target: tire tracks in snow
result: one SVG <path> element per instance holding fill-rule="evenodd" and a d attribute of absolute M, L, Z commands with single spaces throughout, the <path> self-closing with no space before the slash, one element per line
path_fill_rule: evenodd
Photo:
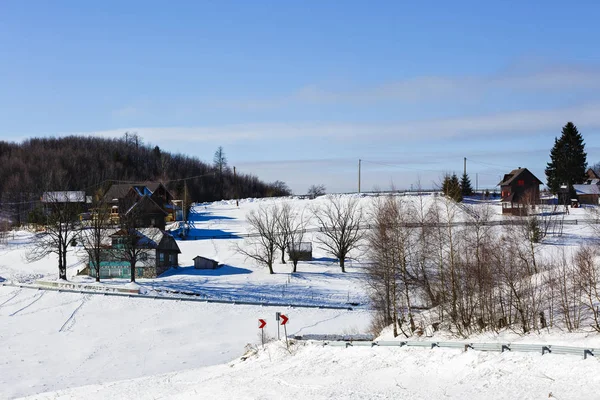
<path fill-rule="evenodd" d="M 0 308 L 8 303 L 19 295 L 23 290 L 24 289 L 19 289 L 14 292 L 15 294 L 7 300 L 0 304 Z"/>
<path fill-rule="evenodd" d="M 38 301 L 45 295 L 46 291 L 41 291 L 43 292 L 32 301 L 32 302 L 18 310 L 9 315 L 10 317 L 14 316 L 24 310 L 28 308 L 34 304 Z"/>
<path fill-rule="evenodd" d="M 86 294 L 88 295 L 84 295 L 81 304 L 75 309 L 64 323 L 59 330 L 59 332 L 68 332 L 72 329 L 76 322 L 76 321 L 75 317 L 78 311 L 90 300 L 91 296 L 90 294 Z"/>

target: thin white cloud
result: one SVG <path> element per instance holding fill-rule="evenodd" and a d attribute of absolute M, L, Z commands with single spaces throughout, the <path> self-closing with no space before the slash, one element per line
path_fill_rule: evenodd
<path fill-rule="evenodd" d="M 327 138 L 333 140 L 360 140 L 387 139 L 420 141 L 445 138 L 483 138 L 496 133 L 528 135 L 535 134 L 541 131 L 556 131 L 568 121 L 572 121 L 582 128 L 600 128 L 600 104 L 589 104 L 584 106 L 556 109 L 523 111 L 449 118 L 411 121 L 400 121 L 393 123 L 305 122 L 289 123 L 273 122 L 215 126 L 185 127 L 130 127 L 90 133 L 95 135 L 107 137 L 121 137 L 125 131 L 136 132 L 149 142 L 173 141 L 203 143 L 217 143 L 221 144 L 270 140 L 284 140 L 300 138 Z"/>
<path fill-rule="evenodd" d="M 600 66 L 568 65 L 542 65 L 534 69 L 530 67 L 526 69 L 516 67 L 507 72 L 476 76 L 420 76 L 399 80 L 392 80 L 369 86 L 357 86 L 351 84 L 341 88 L 328 87 L 324 85 L 309 84 L 288 94 L 270 98 L 223 99 L 210 101 L 203 106 L 220 109 L 232 109 L 244 111 L 266 111 L 301 104 L 326 105 L 368 105 L 386 103 L 416 104 L 440 101 L 474 101 L 489 96 L 495 96 L 500 90 L 516 94 L 524 94 L 557 93 L 565 90 L 578 91 L 592 91 L 600 89 Z"/>

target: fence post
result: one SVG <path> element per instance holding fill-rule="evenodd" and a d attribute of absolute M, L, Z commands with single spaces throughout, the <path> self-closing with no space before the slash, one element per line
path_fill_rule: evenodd
<path fill-rule="evenodd" d="M 542 355 L 546 354 L 544 353 L 546 352 L 551 353 L 551 349 L 550 346 L 542 346 Z"/>
<path fill-rule="evenodd" d="M 584 359 L 587 359 L 588 354 L 589 355 L 594 356 L 593 352 L 589 349 L 585 349 L 584 352 Z"/>
<path fill-rule="evenodd" d="M 510 351 L 512 350 L 510 349 L 509 345 L 505 345 L 503 344 L 501 348 L 501 352 L 504 352 L 505 350 Z"/>

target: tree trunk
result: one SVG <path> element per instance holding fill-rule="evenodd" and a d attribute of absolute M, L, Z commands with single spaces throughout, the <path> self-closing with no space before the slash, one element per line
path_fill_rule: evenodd
<path fill-rule="evenodd" d="M 135 283 L 136 282 L 135 273 L 136 262 L 137 261 L 133 260 L 130 262 L 131 270 L 131 282 Z"/>
<path fill-rule="evenodd" d="M 100 282 L 100 257 L 96 257 L 96 282 Z"/>
<path fill-rule="evenodd" d="M 343 257 L 341 257 L 339 261 L 341 269 L 341 272 L 344 273 L 346 272 L 345 267 L 345 258 Z"/>
<path fill-rule="evenodd" d="M 61 243 L 60 247 L 59 256 L 59 279 L 63 280 L 67 280 L 66 267 L 67 266 L 66 261 L 66 256 L 67 248 L 66 244 L 62 243 Z"/>
<path fill-rule="evenodd" d="M 281 262 L 282 264 L 286 264 L 285 257 L 285 252 L 283 247 L 281 250 Z"/>
<path fill-rule="evenodd" d="M 269 262 L 268 264 L 269 272 L 270 274 L 274 274 L 274 271 L 272 266 L 272 262 Z"/>
<path fill-rule="evenodd" d="M 296 273 L 297 271 L 297 266 L 298 260 L 293 260 L 293 271 L 291 272 Z"/>

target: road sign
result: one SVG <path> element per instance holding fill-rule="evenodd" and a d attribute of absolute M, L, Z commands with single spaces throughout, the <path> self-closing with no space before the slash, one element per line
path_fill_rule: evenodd
<path fill-rule="evenodd" d="M 289 318 L 283 314 L 280 314 L 281 324 L 282 325 L 286 325 L 287 322 Z"/>
<path fill-rule="evenodd" d="M 259 329 L 263 329 L 266 325 L 266 321 L 264 319 L 260 319 L 258 320 L 259 322 Z"/>

